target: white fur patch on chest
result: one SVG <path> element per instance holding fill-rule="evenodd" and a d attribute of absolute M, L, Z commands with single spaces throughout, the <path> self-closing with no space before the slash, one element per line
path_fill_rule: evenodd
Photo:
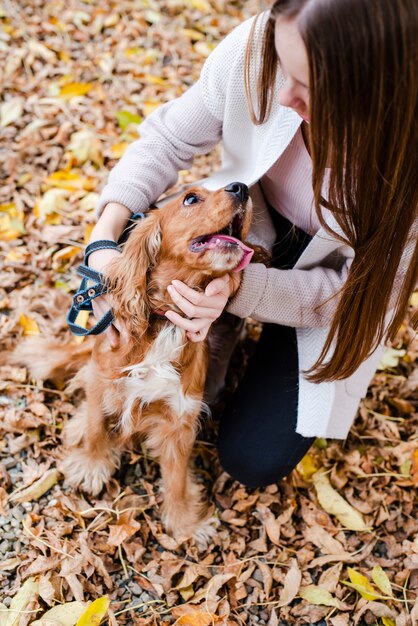
<path fill-rule="evenodd" d="M 139 400 L 142 407 L 156 401 L 161 400 L 165 401 L 179 417 L 196 413 L 201 409 L 201 400 L 190 395 L 184 394 L 179 373 L 174 365 L 180 360 L 185 343 L 183 331 L 172 324 L 167 324 L 162 328 L 145 357 L 140 363 L 124 368 L 129 376 L 119 381 L 124 387 L 125 402 L 120 424 L 123 431 L 127 432 L 131 431 L 133 405 Z"/>

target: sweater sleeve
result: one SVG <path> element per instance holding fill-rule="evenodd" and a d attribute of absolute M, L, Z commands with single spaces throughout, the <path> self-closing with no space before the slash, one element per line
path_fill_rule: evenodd
<path fill-rule="evenodd" d="M 133 212 L 146 210 L 162 193 L 177 181 L 178 171 L 190 167 L 195 155 L 207 153 L 221 140 L 222 124 L 208 109 L 203 100 L 200 80 L 180 97 L 163 105 L 151 114 L 139 127 L 140 138 L 132 143 L 115 167 L 111 170 L 108 181 L 101 194 L 96 210 L 97 215 L 101 214 L 105 205 L 112 201 L 121 203 Z"/>
<path fill-rule="evenodd" d="M 325 327 L 329 325 L 333 317 L 338 300 L 338 294 L 341 290 L 346 280 L 352 259 L 347 259 L 339 270 L 322 266 L 318 266 L 307 269 L 283 269 L 269 268 L 261 264 L 251 264 L 243 271 L 243 277 L 239 290 L 227 307 L 228 312 L 241 317 L 251 317 L 257 321 L 275 323 L 295 327 Z"/>
<path fill-rule="evenodd" d="M 96 210 L 97 215 L 101 214 L 105 205 L 112 201 L 121 203 L 133 212 L 146 210 L 165 191 L 177 181 L 178 171 L 190 168 L 195 155 L 208 153 L 221 141 L 225 105 L 229 81 L 238 72 L 242 73 L 242 66 L 248 38 L 254 18 L 250 18 L 237 26 L 217 46 L 205 62 L 199 80 L 180 97 L 163 105 L 153 112 L 139 127 L 140 139 L 132 143 L 115 167 L 111 170 L 108 181 L 101 194 Z M 262 34 L 265 14 L 262 19 L 258 21 L 256 33 L 257 38 Z M 242 109 L 243 104 L 240 99 L 234 106 Z"/>

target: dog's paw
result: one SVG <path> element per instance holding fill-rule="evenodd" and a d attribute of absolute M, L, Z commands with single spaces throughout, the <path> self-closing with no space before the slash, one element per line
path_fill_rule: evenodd
<path fill-rule="evenodd" d="M 192 538 L 197 547 L 199 552 L 205 551 L 215 535 L 220 524 L 219 518 L 212 516 L 199 523 L 193 532 Z"/>
<path fill-rule="evenodd" d="M 102 489 L 109 481 L 116 467 L 114 461 L 110 458 L 105 459 L 92 457 L 88 455 L 82 450 L 77 450 L 70 453 L 61 463 L 59 469 L 64 474 L 66 486 L 76 489 L 80 489 L 92 495 L 98 495 Z"/>

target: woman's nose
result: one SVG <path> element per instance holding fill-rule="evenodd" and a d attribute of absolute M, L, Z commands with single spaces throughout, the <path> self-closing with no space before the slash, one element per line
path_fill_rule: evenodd
<path fill-rule="evenodd" d="M 297 91 L 294 84 L 292 84 L 290 80 L 286 80 L 279 90 L 278 95 L 278 101 L 282 106 L 291 107 L 295 106 L 300 100 L 297 94 Z"/>

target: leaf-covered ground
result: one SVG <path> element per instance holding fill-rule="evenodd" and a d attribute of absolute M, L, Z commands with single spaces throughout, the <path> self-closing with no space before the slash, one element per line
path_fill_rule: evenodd
<path fill-rule="evenodd" d="M 189 543 L 179 547 L 160 527 L 158 466 L 141 450 L 125 456 L 123 467 L 100 498 L 89 498 L 66 489 L 55 466 L 61 455 L 60 436 L 63 422 L 76 412 L 78 399 L 44 381 L 29 380 L 25 369 L 2 365 L 0 388 L 0 624 L 27 624 L 41 617 L 50 607 L 74 601 L 87 602 L 108 594 L 110 598 L 109 624 L 263 625 L 314 624 L 341 626 L 356 624 L 412 625 L 418 623 L 418 519 L 417 345 L 407 317 L 394 348 L 375 377 L 346 443 L 319 440 L 301 464 L 286 480 L 262 490 L 248 490 L 223 473 L 216 458 L 216 422 L 205 426 L 196 445 L 195 468 L 211 499 L 220 522 L 219 531 L 205 554 Z M 75 269 L 94 220 L 93 207 L 109 170 L 136 135 L 136 124 L 159 104 L 178 95 L 197 78 L 202 63 L 221 37 L 258 8 L 258 2 L 211 0 L 19 0 L 4 0 L 0 13 L 1 136 L 0 243 L 3 257 L 0 272 L 0 338 L 2 351 L 10 349 L 26 335 L 39 334 L 72 340 L 64 322 L 69 299 L 78 282 Z M 250 323 L 248 337 L 233 360 L 230 390 L 256 340 L 257 326 Z M 181 172 L 180 182 L 205 176 L 218 162 L 217 152 L 197 159 L 192 172 Z M 5 612 L 27 578 L 35 588 L 15 613 Z"/>

